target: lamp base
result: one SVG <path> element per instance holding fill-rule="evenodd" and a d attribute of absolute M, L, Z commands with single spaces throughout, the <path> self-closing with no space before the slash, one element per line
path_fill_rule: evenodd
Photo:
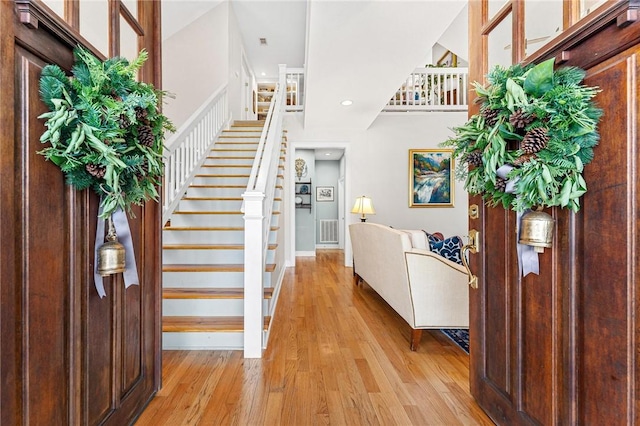
<path fill-rule="evenodd" d="M 366 222 L 366 218 L 360 218 L 361 222 Z"/>

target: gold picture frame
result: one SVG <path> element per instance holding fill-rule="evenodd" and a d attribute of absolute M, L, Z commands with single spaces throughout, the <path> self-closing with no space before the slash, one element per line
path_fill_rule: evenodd
<path fill-rule="evenodd" d="M 453 149 L 409 149 L 409 207 L 454 207 L 454 179 L 455 175 Z"/>

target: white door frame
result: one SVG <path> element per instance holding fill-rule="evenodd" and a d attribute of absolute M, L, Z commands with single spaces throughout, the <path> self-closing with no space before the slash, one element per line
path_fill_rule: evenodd
<path fill-rule="evenodd" d="M 329 142 L 322 144 L 315 142 L 300 142 L 290 141 L 290 148 L 292 155 L 288 155 L 286 168 L 288 172 L 285 177 L 287 190 L 285 193 L 285 205 L 288 206 L 285 235 L 288 235 L 288 248 L 285 252 L 285 267 L 295 267 L 295 249 L 296 233 L 295 220 L 296 216 L 295 203 L 295 168 L 294 166 L 296 149 L 318 149 L 335 148 L 344 150 L 344 160 L 345 166 L 343 178 L 344 191 L 339 191 L 339 202 L 342 201 L 341 211 L 339 211 L 339 217 L 341 220 L 339 232 L 342 237 L 342 241 L 341 246 L 344 246 L 344 262 L 346 266 L 351 266 L 351 245 L 347 243 L 346 238 L 348 222 L 346 219 L 350 213 L 347 200 L 352 200 L 352 195 L 348 185 L 349 165 L 348 159 L 350 148 L 348 142 Z"/>

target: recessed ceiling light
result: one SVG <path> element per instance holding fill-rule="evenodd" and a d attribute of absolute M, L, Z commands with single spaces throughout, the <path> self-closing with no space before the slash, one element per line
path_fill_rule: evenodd
<path fill-rule="evenodd" d="M 341 103 L 341 105 L 345 106 L 349 106 L 353 104 L 353 101 L 349 100 L 343 100 Z"/>
<path fill-rule="evenodd" d="M 267 45 L 267 39 L 265 38 L 261 38 L 259 39 L 260 41 L 260 45 Z"/>
<path fill-rule="evenodd" d="M 261 72 L 261 76 L 266 76 L 266 72 Z"/>
<path fill-rule="evenodd" d="M 331 154 L 332 153 L 329 152 L 325 153 L 325 156 L 330 156 Z"/>

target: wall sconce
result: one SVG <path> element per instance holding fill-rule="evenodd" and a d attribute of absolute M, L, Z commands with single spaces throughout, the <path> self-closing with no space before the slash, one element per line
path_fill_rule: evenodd
<path fill-rule="evenodd" d="M 370 197 L 362 196 L 361 197 L 357 197 L 354 205 L 352 209 L 351 213 L 357 214 L 361 214 L 360 218 L 361 222 L 366 222 L 366 214 L 376 214 Z"/>
<path fill-rule="evenodd" d="M 302 177 L 307 175 L 307 166 L 305 160 L 301 158 L 297 158 L 295 161 L 295 171 L 297 179 L 300 180 Z"/>

